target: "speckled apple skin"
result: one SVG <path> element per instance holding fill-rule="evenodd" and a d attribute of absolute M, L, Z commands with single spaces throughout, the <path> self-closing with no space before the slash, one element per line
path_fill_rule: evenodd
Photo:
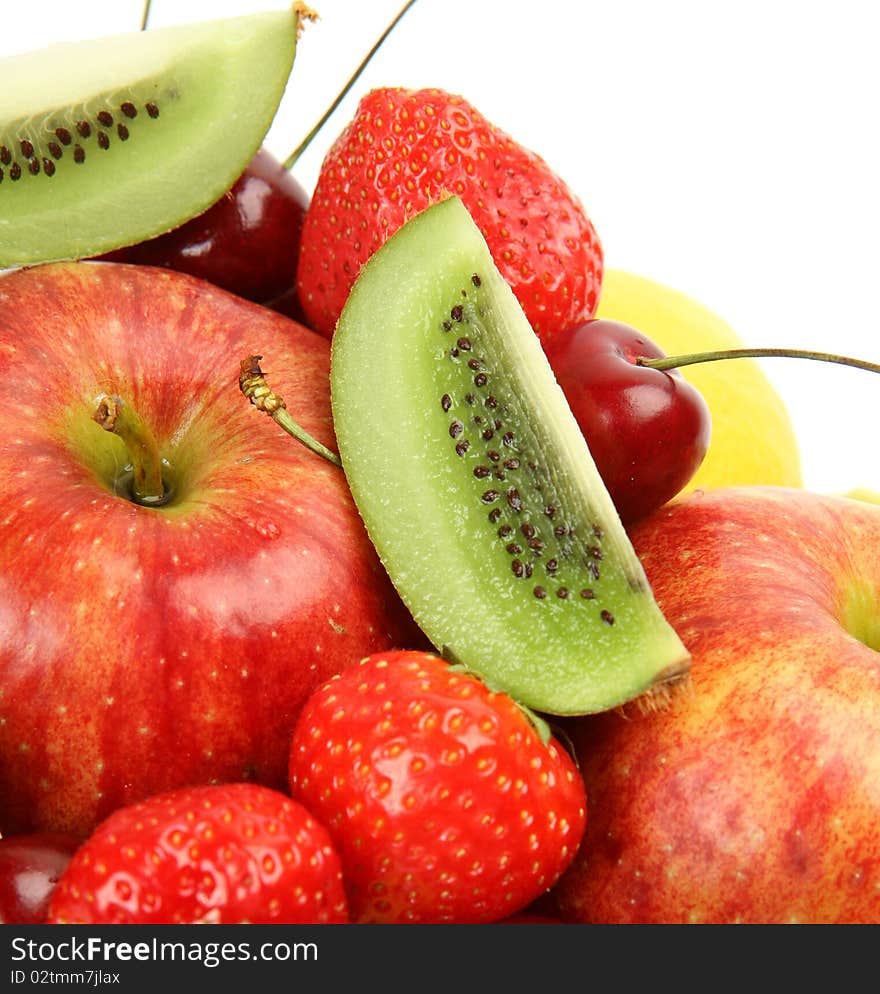
<path fill-rule="evenodd" d="M 591 815 L 577 859 L 553 891 L 550 907 L 568 921 L 607 923 L 827 923 L 880 922 L 880 651 L 880 508 L 850 500 L 779 488 L 747 487 L 699 493 L 666 507 L 631 533 L 662 609 L 693 655 L 692 686 L 665 711 L 645 715 L 636 709 L 576 720 L 568 726 L 586 783 Z"/>
<path fill-rule="evenodd" d="M 334 446 L 329 403 L 329 347 L 326 340 L 277 314 L 182 274 L 105 262 L 85 262 L 33 268 L 0 279 L 0 832 L 51 830 L 85 835 L 114 808 L 177 786 L 238 779 L 285 787 L 290 733 L 307 694 L 337 671 L 374 651 L 411 644 L 417 636 L 366 536 L 341 470 L 298 444 L 244 398 L 237 385 L 240 362 L 250 354 L 262 354 L 269 381 L 304 427 L 328 446 Z M 89 420 L 98 394 L 119 394 L 150 424 L 179 481 L 176 499 L 164 509 L 144 508 L 115 493 L 109 478 L 124 460 L 107 447 L 119 442 Z"/>

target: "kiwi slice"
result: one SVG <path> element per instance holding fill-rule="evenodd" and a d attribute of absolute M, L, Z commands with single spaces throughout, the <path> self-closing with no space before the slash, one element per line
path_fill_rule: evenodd
<path fill-rule="evenodd" d="M 459 199 L 452 197 L 428 208 L 399 229 L 361 270 L 331 340 L 331 390 L 333 417 L 342 465 L 365 526 L 391 578 L 419 626 L 440 651 L 530 708 L 559 716 L 603 711 L 682 679 L 689 669 L 689 653 L 660 611 L 643 570 L 544 353 L 517 300 L 495 266 L 484 238 Z"/>
<path fill-rule="evenodd" d="M 283 95 L 294 60 L 300 12 L 291 8 L 62 44 L 0 60 L 0 268 L 95 255 L 163 233 L 210 207 L 235 182 L 266 135 Z"/>

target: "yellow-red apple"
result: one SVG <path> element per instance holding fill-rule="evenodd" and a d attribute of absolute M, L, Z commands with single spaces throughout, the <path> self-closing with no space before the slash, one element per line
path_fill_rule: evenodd
<path fill-rule="evenodd" d="M 880 506 L 792 489 L 745 487 L 695 494 L 665 507 L 631 532 L 660 606 L 692 654 L 692 686 L 664 711 L 615 713 L 574 720 L 569 729 L 586 783 L 590 815 L 578 858 L 553 892 L 550 906 L 568 921 L 611 923 L 825 923 L 880 922 Z"/>

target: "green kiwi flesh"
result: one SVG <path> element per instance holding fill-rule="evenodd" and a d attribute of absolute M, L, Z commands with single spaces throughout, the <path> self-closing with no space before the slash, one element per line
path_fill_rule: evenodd
<path fill-rule="evenodd" d="M 266 135 L 285 90 L 296 51 L 298 12 L 287 9 L 62 44 L 0 60 L 3 86 L 0 92 L 0 268 L 91 256 L 158 235 L 204 211 L 233 185 Z"/>
<path fill-rule="evenodd" d="M 460 200 L 452 196 L 415 216 L 386 242 L 362 269 L 333 334 L 331 357 L 332 411 L 341 461 L 357 506 L 383 564 L 419 626 L 442 653 L 533 710 L 559 715 L 602 712 L 652 691 L 657 696 L 689 672 L 690 655 L 658 607 L 645 574 L 537 338 L 513 294 L 495 266 L 483 237 Z"/>

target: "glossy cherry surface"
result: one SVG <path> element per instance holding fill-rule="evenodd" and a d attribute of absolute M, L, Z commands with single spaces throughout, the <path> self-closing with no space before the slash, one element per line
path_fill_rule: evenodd
<path fill-rule="evenodd" d="M 571 334 L 549 342 L 546 351 L 549 362 L 587 441 L 596 464 L 625 525 L 644 517 L 679 493 L 695 473 L 707 452 L 711 431 L 710 411 L 701 394 L 676 370 L 661 371 L 637 365 L 638 357 L 658 358 L 664 355 L 658 346 L 632 326 L 607 319 L 594 319 L 583 324 Z"/>
<path fill-rule="evenodd" d="M 9 836 L 0 841 L 0 924 L 43 924 L 46 920 L 46 913 L 50 897 L 59 877 L 67 865 L 77 845 L 77 841 L 71 836 L 55 833 L 34 833 Z"/>
<path fill-rule="evenodd" d="M 261 148 L 228 193 L 202 214 L 171 231 L 150 240 L 109 253 L 103 259 L 164 267 L 196 276 L 254 302 L 268 304 L 291 289 L 295 281 L 302 225 L 309 198 L 299 181 L 266 148 Z"/>

